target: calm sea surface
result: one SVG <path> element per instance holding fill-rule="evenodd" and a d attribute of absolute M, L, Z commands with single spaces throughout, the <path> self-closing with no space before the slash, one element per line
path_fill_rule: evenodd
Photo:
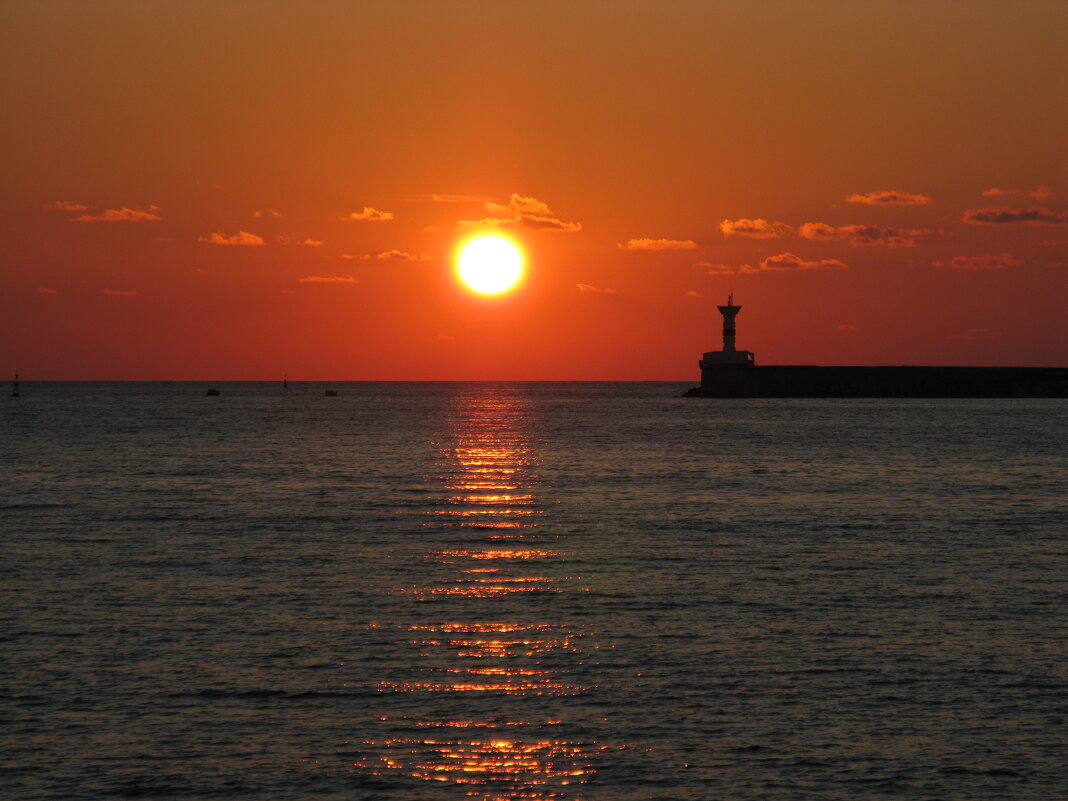
<path fill-rule="evenodd" d="M 437 799 L 667 801 L 834 799 L 1053 799 L 1065 797 L 1065 668 L 1068 406 L 1063 400 L 682 400 L 683 384 L 265 384 L 219 384 L 221 397 L 205 397 L 206 384 L 23 383 L 21 399 L 0 398 L 0 794 L 3 799 Z"/>

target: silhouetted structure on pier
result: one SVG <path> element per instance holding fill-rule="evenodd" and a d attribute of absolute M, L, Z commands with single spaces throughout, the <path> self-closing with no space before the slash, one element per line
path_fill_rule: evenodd
<path fill-rule="evenodd" d="M 688 396 L 731 398 L 784 397 L 932 397 L 955 398 L 1068 397 L 1068 368 L 899 366 L 757 366 L 752 351 L 738 351 L 735 346 L 736 329 L 735 319 L 742 307 L 734 305 L 732 293 L 726 306 L 717 306 L 723 318 L 723 350 L 704 353 L 699 363 L 702 383 L 686 392 Z"/>

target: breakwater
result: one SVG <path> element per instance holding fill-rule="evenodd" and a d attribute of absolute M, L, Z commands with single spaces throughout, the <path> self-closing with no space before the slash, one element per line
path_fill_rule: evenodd
<path fill-rule="evenodd" d="M 1068 397 L 1068 368 L 920 366 L 820 366 L 802 365 L 778 366 L 726 365 L 702 364 L 701 385 L 686 391 L 686 396 L 705 397 L 870 397 L 988 398 Z"/>

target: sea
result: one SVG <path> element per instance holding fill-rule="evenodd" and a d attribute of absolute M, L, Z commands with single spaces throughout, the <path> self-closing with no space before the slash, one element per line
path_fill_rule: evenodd
<path fill-rule="evenodd" d="M 681 397 L 686 383 L 22 383 L 19 398 L 0 397 L 0 799 L 322 799 L 326 801 L 707 801 L 1064 799 L 1068 789 L 1065 635 L 1068 630 L 1068 401 L 1053 399 L 706 399 Z"/>

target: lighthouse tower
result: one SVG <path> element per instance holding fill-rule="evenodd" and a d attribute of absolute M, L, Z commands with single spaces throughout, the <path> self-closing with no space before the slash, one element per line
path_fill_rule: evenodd
<path fill-rule="evenodd" d="M 749 351 L 742 351 L 736 350 L 735 343 L 736 330 L 735 325 L 735 318 L 742 308 L 733 304 L 733 292 L 728 296 L 728 303 L 717 307 L 723 318 L 723 348 L 719 351 L 705 352 L 699 364 L 702 370 L 724 366 L 755 366 L 754 354 Z"/>

